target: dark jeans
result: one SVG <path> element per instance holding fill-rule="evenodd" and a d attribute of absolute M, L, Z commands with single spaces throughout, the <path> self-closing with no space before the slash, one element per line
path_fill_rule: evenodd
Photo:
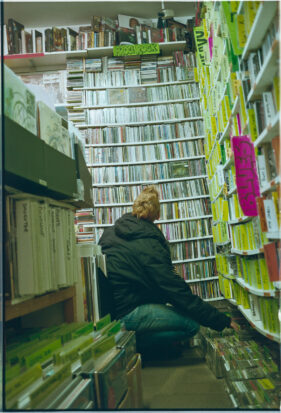
<path fill-rule="evenodd" d="M 130 313 L 123 317 L 122 320 L 127 330 L 133 330 L 136 332 L 137 350 L 142 353 L 149 349 L 166 347 L 177 341 L 184 340 L 193 337 L 198 332 L 200 327 L 198 323 L 187 316 L 182 314 L 173 307 L 171 306 L 160 304 L 145 304 L 136 308 Z"/>

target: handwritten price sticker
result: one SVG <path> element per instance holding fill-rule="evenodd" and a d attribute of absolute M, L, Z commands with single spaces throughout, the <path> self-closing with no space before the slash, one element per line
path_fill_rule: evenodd
<path fill-rule="evenodd" d="M 260 196 L 259 182 L 257 173 L 256 160 L 254 146 L 249 136 L 241 136 L 237 137 L 232 137 L 231 141 L 234 154 L 234 160 L 236 172 L 236 178 L 237 192 L 240 205 L 245 216 L 258 216 L 258 211 L 256 197 Z"/>
<path fill-rule="evenodd" d="M 127 56 L 136 55 L 155 54 L 159 54 L 160 52 L 160 48 L 158 43 L 150 43 L 148 44 L 127 45 L 122 45 L 114 46 L 113 49 L 113 56 Z"/>

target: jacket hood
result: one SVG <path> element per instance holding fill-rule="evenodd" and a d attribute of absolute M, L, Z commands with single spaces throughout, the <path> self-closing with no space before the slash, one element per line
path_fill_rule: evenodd
<path fill-rule="evenodd" d="M 144 238 L 154 238 L 159 239 L 162 243 L 166 241 L 163 234 L 155 224 L 147 220 L 142 219 L 138 218 L 130 213 L 126 213 L 120 218 L 116 222 L 114 227 L 116 235 L 127 240 L 130 240 Z"/>

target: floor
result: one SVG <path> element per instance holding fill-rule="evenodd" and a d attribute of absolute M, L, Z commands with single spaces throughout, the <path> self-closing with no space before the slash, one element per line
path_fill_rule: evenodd
<path fill-rule="evenodd" d="M 186 410 L 191 409 L 233 409 L 233 406 L 224 388 L 223 379 L 217 379 L 207 365 L 205 361 L 199 354 L 195 348 L 190 348 L 185 350 L 183 356 L 177 359 L 166 361 L 151 361 L 146 363 L 142 370 L 142 379 L 143 389 L 144 409 L 182 409 Z"/>

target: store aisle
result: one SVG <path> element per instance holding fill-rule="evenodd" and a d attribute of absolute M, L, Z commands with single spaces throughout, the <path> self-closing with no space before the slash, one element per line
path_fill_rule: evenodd
<path fill-rule="evenodd" d="M 167 361 L 150 361 L 142 370 L 144 409 L 229 409 L 233 408 L 232 404 L 224 388 L 223 379 L 217 379 L 207 365 L 204 359 L 198 355 L 196 348 L 186 349 L 181 358 Z"/>

